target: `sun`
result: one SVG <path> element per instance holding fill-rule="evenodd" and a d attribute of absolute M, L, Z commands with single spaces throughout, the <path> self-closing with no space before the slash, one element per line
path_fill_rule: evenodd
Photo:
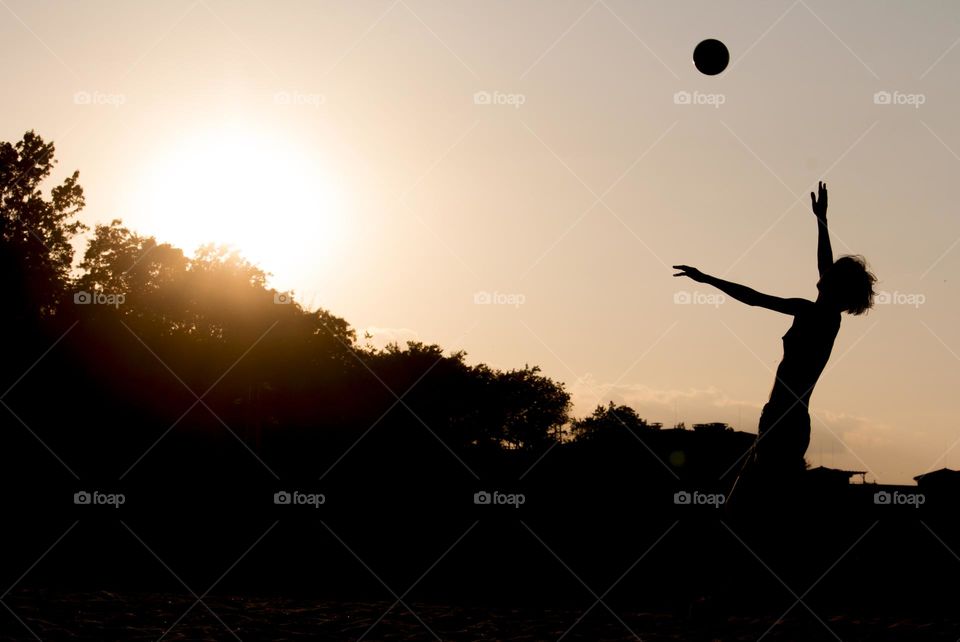
<path fill-rule="evenodd" d="M 191 253 L 203 243 L 227 244 L 236 249 L 247 259 L 273 275 L 270 282 L 281 290 L 304 281 L 304 276 L 330 266 L 345 240 L 346 230 L 342 199 L 333 175 L 322 156 L 281 137 L 273 136 L 243 126 L 219 126 L 172 140 L 145 172 L 136 199 L 148 229 L 139 230 Z"/>

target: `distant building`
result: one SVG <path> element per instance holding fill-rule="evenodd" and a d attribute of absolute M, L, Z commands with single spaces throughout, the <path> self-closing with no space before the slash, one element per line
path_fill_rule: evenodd
<path fill-rule="evenodd" d="M 716 434 L 719 433 L 732 432 L 734 429 L 724 422 L 712 422 L 708 423 L 703 423 L 693 424 L 692 428 L 695 432 Z"/>
<path fill-rule="evenodd" d="M 866 471 L 852 471 L 829 468 L 822 466 L 807 470 L 808 479 L 813 483 L 819 486 L 826 487 L 845 486 L 850 484 L 853 476 L 860 476 L 860 483 L 865 483 L 865 479 Z"/>
<path fill-rule="evenodd" d="M 960 471 L 944 468 L 922 474 L 914 477 L 918 487 L 925 492 L 951 491 L 954 492 L 960 490 Z"/>

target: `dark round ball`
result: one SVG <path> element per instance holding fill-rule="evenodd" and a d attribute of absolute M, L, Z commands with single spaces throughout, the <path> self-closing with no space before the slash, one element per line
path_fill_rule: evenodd
<path fill-rule="evenodd" d="M 729 52 L 727 48 L 721 41 L 714 39 L 705 39 L 696 46 L 693 56 L 695 66 L 702 73 L 706 75 L 716 75 L 722 72 L 727 66 L 729 62 Z"/>

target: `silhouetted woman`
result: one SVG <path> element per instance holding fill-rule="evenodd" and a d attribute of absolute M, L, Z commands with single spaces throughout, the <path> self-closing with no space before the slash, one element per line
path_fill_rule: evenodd
<path fill-rule="evenodd" d="M 783 338 L 784 352 L 769 399 L 762 411 L 757 440 L 741 478 L 748 470 L 769 494 L 798 481 L 805 468 L 804 455 L 810 439 L 809 399 L 828 360 L 840 326 L 842 311 L 859 316 L 872 306 L 876 279 L 860 256 L 843 256 L 834 263 L 827 225 L 827 188 L 821 181 L 816 196 L 811 191 L 811 199 L 819 230 L 817 255 L 820 278 L 817 284 L 819 294 L 815 301 L 799 298 L 783 298 L 761 293 L 747 287 L 704 274 L 695 268 L 684 265 L 673 266 L 681 271 L 673 276 L 686 276 L 696 281 L 713 285 L 730 296 L 745 303 L 793 316 L 793 323 Z"/>

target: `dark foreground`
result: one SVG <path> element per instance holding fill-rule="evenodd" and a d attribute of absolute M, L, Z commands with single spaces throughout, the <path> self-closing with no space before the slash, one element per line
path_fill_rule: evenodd
<path fill-rule="evenodd" d="M 956 640 L 960 634 L 960 614 L 944 617 L 902 616 L 876 613 L 863 615 L 825 613 L 814 617 L 800 605 L 780 620 L 779 614 L 727 616 L 712 615 L 705 609 L 684 613 L 621 612 L 614 615 L 599 604 L 584 616 L 584 609 L 558 609 L 458 607 L 419 603 L 391 606 L 391 602 L 349 602 L 226 596 L 207 596 L 200 605 L 193 596 L 177 594 L 55 593 L 34 590 L 14 592 L 6 597 L 0 640 L 64 640 L 85 641 L 120 640 L 354 640 L 468 640 L 472 641 L 609 640 L 793 640 Z"/>

